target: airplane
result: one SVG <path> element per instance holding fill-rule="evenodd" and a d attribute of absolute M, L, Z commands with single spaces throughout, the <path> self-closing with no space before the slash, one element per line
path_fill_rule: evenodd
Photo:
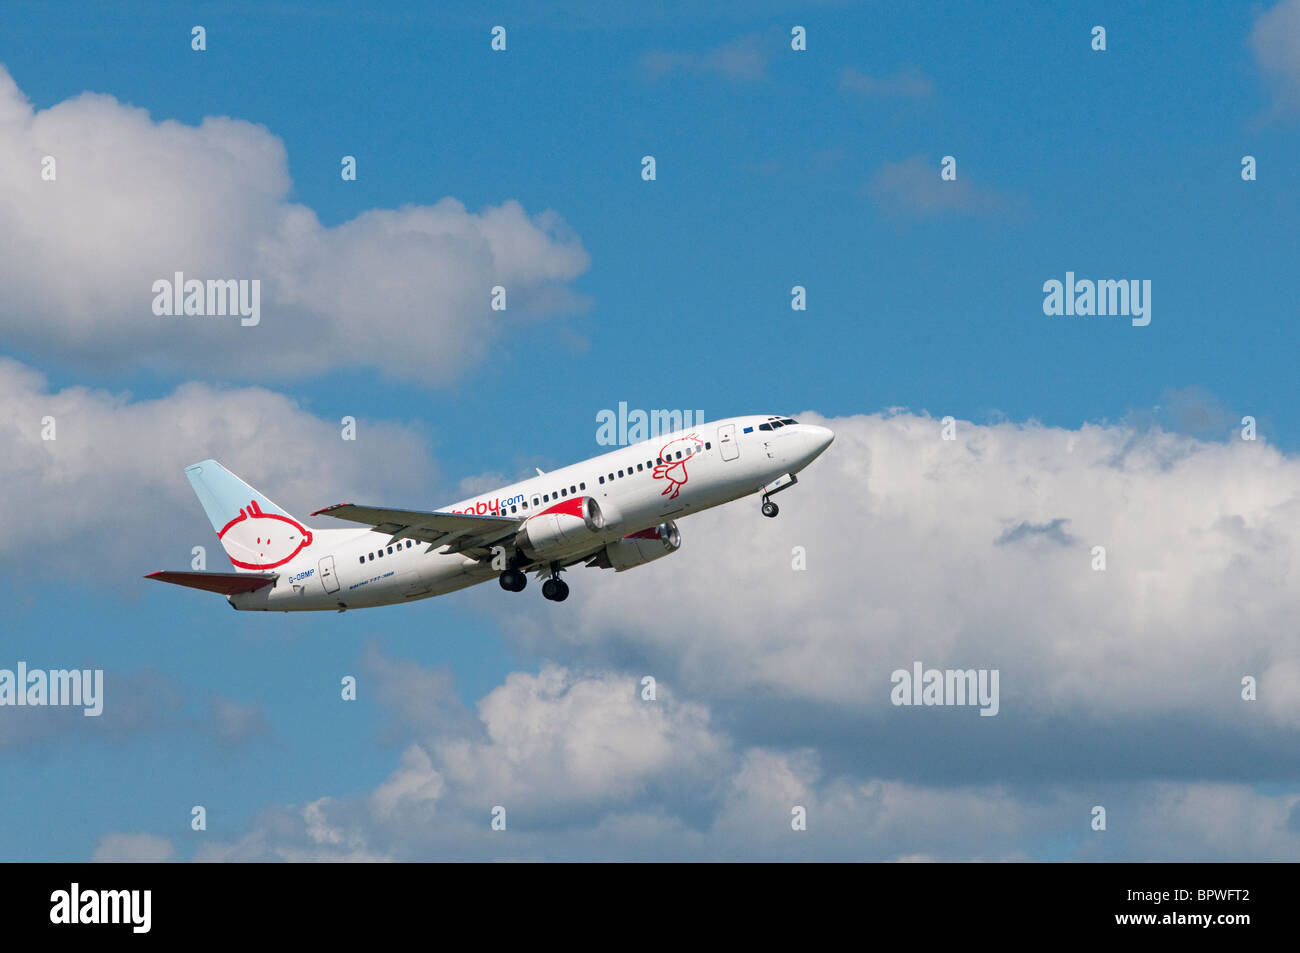
<path fill-rule="evenodd" d="M 552 471 L 429 512 L 341 503 L 311 513 L 358 524 L 366 528 L 309 528 L 211 458 L 184 470 L 236 571 L 157 571 L 144 578 L 222 594 L 236 611 L 337 611 L 402 603 L 444 594 L 496 578 L 506 592 L 523 591 L 530 571 L 545 579 L 541 588 L 545 599 L 562 603 L 570 591 L 560 572 L 578 564 L 621 572 L 673 553 L 681 546 L 676 519 L 758 492 L 763 516 L 776 517 L 779 509 L 771 497 L 797 483 L 797 475 L 833 443 L 833 431 L 780 416 L 741 416 L 680 430 Z"/>

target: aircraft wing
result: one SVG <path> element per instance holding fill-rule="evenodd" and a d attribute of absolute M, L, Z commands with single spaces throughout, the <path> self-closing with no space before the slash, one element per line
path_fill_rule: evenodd
<path fill-rule="evenodd" d="M 278 578 L 279 574 L 274 572 L 244 572 L 186 571 L 156 571 L 144 577 L 178 585 L 229 595 L 255 591 L 271 584 Z"/>
<path fill-rule="evenodd" d="M 391 537 L 390 542 L 398 539 L 409 538 L 428 543 L 430 551 L 436 546 L 450 547 L 445 552 L 462 552 L 491 545 L 514 534 L 522 521 L 516 518 L 485 515 L 402 510 L 343 503 L 321 509 L 310 515 L 325 515 L 366 525 Z"/>

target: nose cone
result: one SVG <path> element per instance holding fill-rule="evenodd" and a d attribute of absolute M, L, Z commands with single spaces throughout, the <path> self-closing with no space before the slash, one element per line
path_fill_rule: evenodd
<path fill-rule="evenodd" d="M 808 465 L 829 447 L 834 439 L 834 434 L 829 428 L 813 425 L 801 425 L 803 450 L 799 464 L 800 469 Z"/>
<path fill-rule="evenodd" d="M 810 433 L 815 442 L 816 452 L 818 455 L 823 452 L 830 446 L 834 439 L 834 433 L 829 428 L 813 425 L 809 426 Z"/>

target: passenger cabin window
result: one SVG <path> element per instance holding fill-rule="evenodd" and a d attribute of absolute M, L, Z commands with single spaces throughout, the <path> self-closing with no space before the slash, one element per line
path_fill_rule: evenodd
<path fill-rule="evenodd" d="M 392 555 L 393 551 L 393 547 L 389 546 L 387 549 L 388 554 Z"/>
<path fill-rule="evenodd" d="M 637 472 L 642 472 L 643 466 L 642 464 L 638 463 L 636 467 Z"/>
<path fill-rule="evenodd" d="M 706 442 L 705 444 L 705 448 L 706 450 L 711 449 L 711 442 Z"/>
<path fill-rule="evenodd" d="M 618 477 L 621 478 L 624 476 L 624 471 L 620 469 L 618 472 Z"/>
<path fill-rule="evenodd" d="M 366 562 L 366 558 L 363 554 L 359 560 L 362 565 Z"/>
<path fill-rule="evenodd" d="M 585 491 L 586 487 L 585 486 L 585 482 L 583 482 L 579 484 L 579 488 L 583 491 Z"/>
<path fill-rule="evenodd" d="M 604 474 L 599 476 L 599 480 L 598 482 L 603 485 L 605 482 L 605 478 Z"/>
<path fill-rule="evenodd" d="M 577 492 L 577 488 L 575 486 L 571 485 L 569 489 L 571 493 L 575 493 Z"/>
<path fill-rule="evenodd" d="M 562 488 L 560 492 L 562 497 L 567 497 L 568 493 L 567 489 Z"/>

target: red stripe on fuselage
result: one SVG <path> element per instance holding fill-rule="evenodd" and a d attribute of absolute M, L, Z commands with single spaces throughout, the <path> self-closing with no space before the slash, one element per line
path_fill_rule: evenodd
<path fill-rule="evenodd" d="M 538 513 L 533 514 L 531 518 L 538 516 L 551 514 L 560 515 L 571 515 L 579 518 L 583 517 L 582 507 L 583 497 L 579 496 L 574 496 L 559 502 Z"/>

